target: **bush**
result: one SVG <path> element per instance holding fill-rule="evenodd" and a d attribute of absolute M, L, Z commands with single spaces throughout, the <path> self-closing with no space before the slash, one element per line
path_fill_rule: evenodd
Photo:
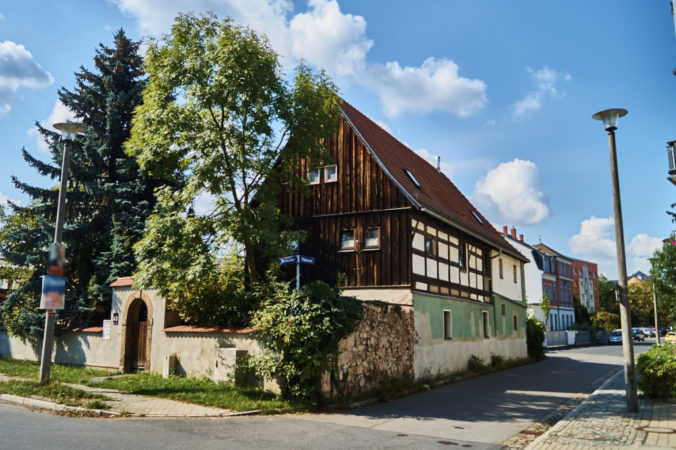
<path fill-rule="evenodd" d="M 265 349 L 263 353 L 253 356 L 248 360 L 248 364 L 259 374 L 279 381 L 283 397 L 316 404 L 321 400 L 320 383 L 324 374 L 331 371 L 334 367 L 338 351 L 338 344 L 341 339 L 351 333 L 363 314 L 361 302 L 354 298 L 342 296 L 338 289 L 317 281 L 304 286 L 299 294 L 289 289 L 288 283 L 272 280 L 263 288 L 258 288 L 259 295 L 264 295 L 263 306 L 254 316 L 252 325 L 260 331 L 256 333 Z"/>
<path fill-rule="evenodd" d="M 486 366 L 481 358 L 480 358 L 475 355 L 471 355 L 468 361 L 468 363 L 467 367 L 470 372 L 482 372 L 486 367 Z"/>
<path fill-rule="evenodd" d="M 648 397 L 655 398 L 676 398 L 676 345 L 672 344 L 665 344 L 662 346 L 653 345 L 649 351 L 639 356 L 637 365 L 637 369 L 639 374 L 639 387 Z"/>
<path fill-rule="evenodd" d="M 501 366 L 504 362 L 504 358 L 502 356 L 495 354 L 491 354 L 491 366 L 493 367 L 497 367 Z"/>
<path fill-rule="evenodd" d="M 529 357 L 535 360 L 541 360 L 545 359 L 544 348 L 543 349 L 545 327 L 540 321 L 533 317 L 529 317 L 527 323 L 527 349 Z"/>

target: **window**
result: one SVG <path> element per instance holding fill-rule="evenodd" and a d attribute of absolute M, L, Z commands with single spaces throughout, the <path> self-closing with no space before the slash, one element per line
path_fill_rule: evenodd
<path fill-rule="evenodd" d="M 425 253 L 430 256 L 436 256 L 437 254 L 437 243 L 435 238 L 431 237 L 425 237 Z"/>
<path fill-rule="evenodd" d="M 333 182 L 337 182 L 338 178 L 337 171 L 337 166 L 335 165 L 324 166 L 324 179 L 326 183 Z"/>
<path fill-rule="evenodd" d="M 482 312 L 483 320 L 483 337 L 485 338 L 489 338 L 489 331 L 488 318 L 488 314 L 487 310 Z"/>
<path fill-rule="evenodd" d="M 501 279 L 505 278 L 503 276 L 503 263 L 502 259 L 499 258 L 498 260 L 499 268 L 499 278 Z"/>
<path fill-rule="evenodd" d="M 458 248 L 459 252 L 459 265 L 461 270 L 466 270 L 466 244 L 464 243 L 460 243 Z"/>
<path fill-rule="evenodd" d="M 370 249 L 375 249 L 380 247 L 379 234 L 379 228 L 375 227 L 371 228 L 366 228 L 364 232 L 364 242 L 365 248 Z"/>
<path fill-rule="evenodd" d="M 471 212 L 475 219 L 481 224 L 483 224 L 483 222 L 482 220 L 474 210 L 471 210 Z"/>
<path fill-rule="evenodd" d="M 449 310 L 444 310 L 443 312 L 444 328 L 444 338 L 447 339 L 452 339 L 452 312 Z"/>
<path fill-rule="evenodd" d="M 318 184 L 320 183 L 320 171 L 318 170 L 313 170 L 315 171 L 310 171 L 308 174 L 308 178 L 310 182 L 311 185 Z"/>
<path fill-rule="evenodd" d="M 409 170 L 406 169 L 404 170 L 406 174 L 411 180 L 415 185 L 416 187 L 421 188 L 421 186 L 417 179 L 414 176 Z"/>
<path fill-rule="evenodd" d="M 347 229 L 341 231 L 340 240 L 340 250 L 355 250 L 355 229 Z"/>
<path fill-rule="evenodd" d="M 505 304 L 502 304 L 501 307 L 501 312 L 502 316 L 505 316 L 506 311 L 506 307 Z"/>
<path fill-rule="evenodd" d="M 518 331 L 518 322 L 517 317 L 515 314 L 513 317 L 513 329 L 514 331 Z"/>
<path fill-rule="evenodd" d="M 514 283 L 517 283 L 517 266 L 515 265 L 513 265 L 513 279 Z"/>

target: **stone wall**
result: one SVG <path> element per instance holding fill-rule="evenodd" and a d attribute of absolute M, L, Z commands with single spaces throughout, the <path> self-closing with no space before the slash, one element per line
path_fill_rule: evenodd
<path fill-rule="evenodd" d="M 364 316 L 353 333 L 340 341 L 337 367 L 333 374 L 327 374 L 323 382 L 323 391 L 327 396 L 348 398 L 373 389 L 394 379 L 413 379 L 413 351 L 415 334 L 412 308 L 406 306 L 390 305 L 380 303 L 364 302 Z"/>

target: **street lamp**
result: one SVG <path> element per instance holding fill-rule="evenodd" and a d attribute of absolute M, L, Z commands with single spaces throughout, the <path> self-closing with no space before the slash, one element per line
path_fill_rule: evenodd
<path fill-rule="evenodd" d="M 667 144 L 667 152 L 669 168 L 668 175 L 667 179 L 674 184 L 676 184 L 676 141 L 668 141 Z"/>
<path fill-rule="evenodd" d="M 63 143 L 63 150 L 59 194 L 58 198 L 56 223 L 54 237 L 54 244 L 62 244 L 63 229 L 65 210 L 65 201 L 67 185 L 69 158 L 69 150 L 70 144 L 75 138 L 76 134 L 84 131 L 82 124 L 71 122 L 55 123 L 53 127 L 61 132 Z M 40 383 L 44 384 L 49 381 L 54 335 L 54 330 L 55 310 L 47 308 L 46 312 L 44 333 L 39 378 Z"/>
<path fill-rule="evenodd" d="M 616 149 L 615 132 L 619 118 L 628 114 L 626 109 L 614 108 L 595 113 L 591 118 L 603 121 L 603 125 L 609 136 L 612 188 L 614 204 L 615 234 L 618 271 L 618 287 L 619 293 L 623 351 L 627 409 L 628 412 L 638 412 L 638 405 L 634 359 L 634 353 L 631 329 L 631 320 L 629 303 L 627 293 L 627 276 L 624 237 Z"/>

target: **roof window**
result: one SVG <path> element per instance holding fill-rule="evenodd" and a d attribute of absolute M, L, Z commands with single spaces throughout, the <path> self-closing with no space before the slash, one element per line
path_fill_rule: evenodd
<path fill-rule="evenodd" d="M 475 219 L 481 224 L 483 224 L 483 222 L 482 220 L 474 210 L 471 210 L 471 212 Z"/>
<path fill-rule="evenodd" d="M 416 187 L 421 188 L 421 186 L 417 179 L 414 176 L 409 170 L 406 169 L 404 170 L 407 175 L 412 181 L 416 186 Z"/>

